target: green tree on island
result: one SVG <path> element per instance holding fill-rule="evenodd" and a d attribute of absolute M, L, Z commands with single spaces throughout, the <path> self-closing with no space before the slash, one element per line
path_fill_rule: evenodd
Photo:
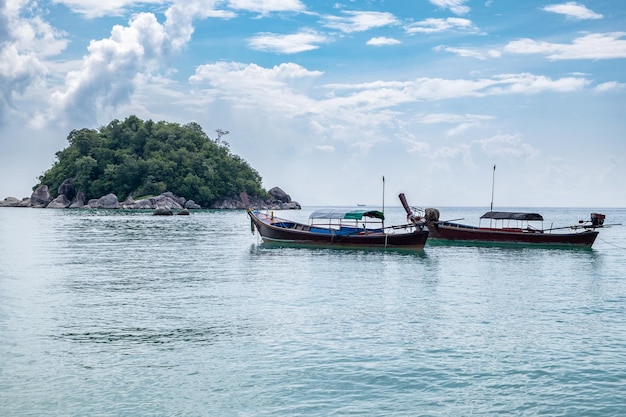
<path fill-rule="evenodd" d="M 262 188 L 260 175 L 246 161 L 230 152 L 228 144 L 220 138 L 229 132 L 217 129 L 218 138 L 210 139 L 196 122 L 183 125 L 161 121 L 156 123 L 151 120 L 144 121 L 135 116 L 130 116 L 122 122 L 115 120 L 98 130 L 88 129 L 72 130 L 68 136 L 69 146 L 56 153 L 57 160 L 51 168 L 38 178 L 40 183 L 48 185 L 53 195 L 65 179 L 73 177 L 76 190 L 84 193 L 87 199 L 100 197 L 112 192 L 120 198 L 130 196 L 134 198 L 157 195 L 167 191 L 194 201 L 205 208 L 219 199 L 237 197 L 242 191 L 255 198 L 266 198 L 269 194 Z"/>

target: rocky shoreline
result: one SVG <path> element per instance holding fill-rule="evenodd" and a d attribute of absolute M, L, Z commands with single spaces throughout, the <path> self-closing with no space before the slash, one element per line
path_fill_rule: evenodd
<path fill-rule="evenodd" d="M 171 214 L 172 210 L 188 212 L 188 210 L 207 209 L 245 209 L 252 207 L 261 209 L 282 210 L 301 209 L 300 203 L 292 200 L 290 196 L 277 186 L 268 191 L 272 199 L 265 200 L 249 198 L 246 193 L 242 193 L 238 198 L 221 198 L 209 207 L 202 207 L 194 202 L 194 200 L 175 195 L 171 192 L 166 192 L 154 197 L 136 200 L 129 196 L 121 202 L 116 195 L 111 193 L 96 199 L 85 200 L 83 192 L 75 192 L 72 181 L 65 180 L 58 190 L 58 196 L 53 199 L 46 184 L 39 186 L 30 196 L 20 200 L 14 197 L 8 197 L 0 201 L 0 207 L 48 208 L 53 209 L 105 209 L 158 210 L 155 214 Z"/>

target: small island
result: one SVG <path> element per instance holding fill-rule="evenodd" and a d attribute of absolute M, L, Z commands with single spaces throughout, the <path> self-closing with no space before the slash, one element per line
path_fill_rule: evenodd
<path fill-rule="evenodd" d="M 229 131 L 216 130 L 217 138 L 211 139 L 195 121 L 184 125 L 162 121 L 144 121 L 135 116 L 130 116 L 123 121 L 115 120 L 97 130 L 89 129 L 72 130 L 67 138 L 69 146 L 56 153 L 56 160 L 52 167 L 40 176 L 30 196 L 22 199 L 8 197 L 0 201 L 0 207 L 69 208 L 134 209 L 245 209 L 249 207 L 280 209 L 300 209 L 300 205 L 278 186 L 267 191 L 263 189 L 261 176 L 243 159 L 231 153 L 229 145 L 223 138 Z"/>

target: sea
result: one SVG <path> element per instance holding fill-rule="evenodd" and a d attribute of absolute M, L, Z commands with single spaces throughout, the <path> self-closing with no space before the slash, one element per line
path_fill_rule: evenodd
<path fill-rule="evenodd" d="M 417 252 L 282 247 L 263 244 L 244 210 L 194 211 L 188 216 L 152 216 L 153 212 L 0 208 L 0 415 L 9 417 L 70 416 L 621 416 L 626 415 L 626 208 L 505 208 L 543 213 L 546 227 L 566 226 L 589 218 L 591 211 L 605 214 L 607 224 L 591 249 L 577 249 L 428 244 Z M 486 208 L 439 208 L 442 220 L 460 219 L 474 225 Z M 276 216 L 305 221 L 315 206 L 300 210 L 275 212 Z M 387 207 L 387 225 L 406 221 L 402 207 Z"/>

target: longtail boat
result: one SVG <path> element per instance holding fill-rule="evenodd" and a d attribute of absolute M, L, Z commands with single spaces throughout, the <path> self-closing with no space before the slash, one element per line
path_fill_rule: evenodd
<path fill-rule="evenodd" d="M 265 213 L 255 209 L 249 209 L 248 214 L 252 223 L 253 231 L 257 230 L 264 242 L 271 243 L 338 248 L 344 247 L 353 248 L 378 249 L 399 249 L 420 250 L 424 248 L 429 232 L 425 230 L 423 222 L 410 222 L 406 224 L 387 226 L 383 225 L 385 219 L 383 211 L 362 209 L 348 210 L 317 210 L 310 214 L 308 223 L 301 223 L 274 216 L 273 212 Z"/>
<path fill-rule="evenodd" d="M 439 214 L 437 209 L 425 209 L 426 225 L 430 233 L 431 240 L 439 241 L 492 243 L 518 244 L 544 246 L 562 246 L 591 247 L 599 234 L 596 229 L 604 226 L 605 215 L 598 213 L 592 213 L 589 221 L 581 221 L 571 226 L 543 229 L 543 217 L 537 213 L 531 213 L 492 211 L 487 212 L 481 216 L 479 226 L 473 226 L 447 221 L 438 221 Z"/>

